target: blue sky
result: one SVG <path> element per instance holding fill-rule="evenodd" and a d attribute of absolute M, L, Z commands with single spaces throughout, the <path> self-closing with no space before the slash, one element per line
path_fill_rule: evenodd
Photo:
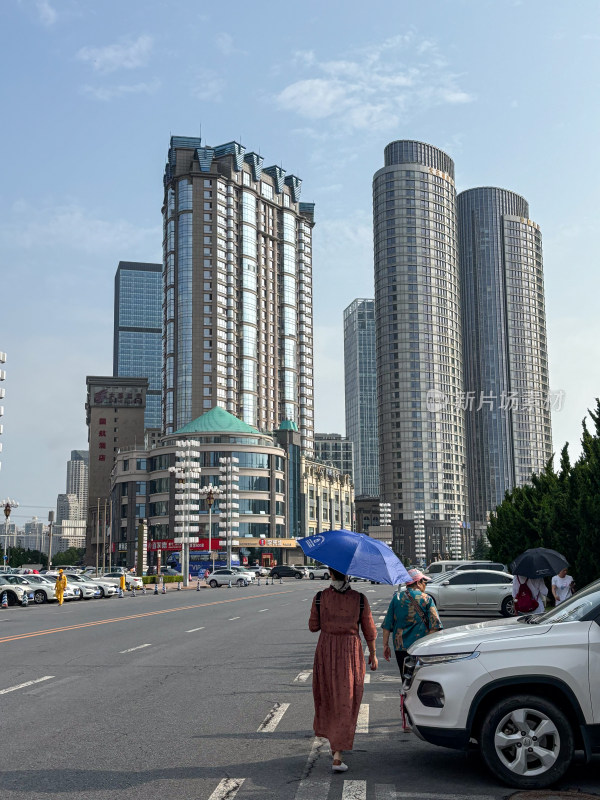
<path fill-rule="evenodd" d="M 340 0 L 211 4 L 187 0 L 1 0 L 0 9 L 3 180 L 0 195 L 0 256 L 1 260 L 0 349 L 8 353 L 0 497 L 13 496 L 23 504 L 14 518 L 19 523 L 54 506 L 57 493 L 64 491 L 66 461 L 71 449 L 86 448 L 85 375 L 112 372 L 113 278 L 119 260 L 161 261 L 162 176 L 170 135 L 202 135 L 208 145 L 237 140 L 303 179 L 303 200 L 316 202 L 314 269 L 317 430 L 344 432 L 341 312 L 355 297 L 373 297 L 371 175 L 383 165 L 383 147 L 394 138 L 418 138 L 445 149 L 455 160 L 458 191 L 478 185 L 497 185 L 524 194 L 543 233 L 551 386 L 566 391 L 565 408 L 552 417 L 555 450 L 570 440 L 573 456 L 579 452 L 580 422 L 600 392 L 598 361 L 600 285 L 597 246 L 600 169 L 598 154 L 600 7 L 595 0 L 566 4 L 557 0 L 431 0 L 425 3 Z"/>

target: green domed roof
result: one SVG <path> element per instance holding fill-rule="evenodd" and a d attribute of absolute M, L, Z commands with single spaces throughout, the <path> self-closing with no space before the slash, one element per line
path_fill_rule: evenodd
<path fill-rule="evenodd" d="M 298 431 L 297 423 L 293 420 L 287 419 L 281 422 L 279 430 L 287 430 Z"/>
<path fill-rule="evenodd" d="M 256 434 L 260 433 L 257 429 L 242 421 L 221 407 L 215 407 L 208 412 L 197 418 L 175 432 L 175 434 L 218 432 L 228 432 L 237 433 Z"/>

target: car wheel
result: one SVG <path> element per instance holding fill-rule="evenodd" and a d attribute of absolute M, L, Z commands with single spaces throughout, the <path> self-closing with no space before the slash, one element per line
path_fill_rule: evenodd
<path fill-rule="evenodd" d="M 44 591 L 40 590 L 36 590 L 35 592 L 34 590 L 34 603 L 38 604 L 42 604 L 46 602 L 47 602 L 47 597 Z"/>
<path fill-rule="evenodd" d="M 103 588 L 101 586 L 100 589 L 100 597 L 101 599 L 105 597 L 105 592 Z"/>
<path fill-rule="evenodd" d="M 315 577 L 313 572 L 310 572 L 309 575 L 309 579 L 314 580 Z"/>
<path fill-rule="evenodd" d="M 507 617 L 513 616 L 515 612 L 514 611 L 514 600 L 511 596 L 505 598 L 502 603 L 501 608 L 501 612 L 502 616 Z"/>
<path fill-rule="evenodd" d="M 323 576 L 323 580 L 326 580 L 330 579 L 330 575 L 329 573 L 325 573 Z"/>
<path fill-rule="evenodd" d="M 295 573 L 295 578 L 298 579 L 302 579 L 303 575 L 299 573 Z"/>
<path fill-rule="evenodd" d="M 236 585 L 239 587 L 245 586 L 244 585 L 245 581 L 243 579 L 239 579 L 236 581 Z"/>
<path fill-rule="evenodd" d="M 209 586 L 212 588 L 217 588 L 218 586 L 218 582 L 214 579 L 212 579 L 211 581 L 210 579 Z"/>
<path fill-rule="evenodd" d="M 574 750 L 574 737 L 570 722 L 560 708 L 546 699 L 530 695 L 518 695 L 498 702 L 487 713 L 482 724 L 480 742 L 482 755 L 489 769 L 499 778 L 510 786 L 521 789 L 543 788 L 556 782 L 564 775 L 572 761 Z"/>
<path fill-rule="evenodd" d="M 17 596 L 12 592 L 6 592 L 7 597 L 7 601 L 9 606 L 13 606 L 17 604 L 18 600 Z"/>
<path fill-rule="evenodd" d="M 280 577 L 279 573 L 274 573 L 270 576 L 275 579 L 279 579 Z"/>

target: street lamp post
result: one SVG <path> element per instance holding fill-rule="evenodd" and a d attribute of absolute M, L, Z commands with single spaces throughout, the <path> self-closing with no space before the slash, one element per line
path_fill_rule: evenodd
<path fill-rule="evenodd" d="M 203 496 L 208 507 L 209 513 L 208 535 L 209 545 L 208 544 L 209 551 L 209 557 L 212 561 L 212 572 L 215 568 L 215 560 L 212 548 L 212 507 L 216 496 L 218 496 L 223 492 L 220 488 L 209 483 L 208 485 L 201 487 L 199 491 L 201 496 Z"/>
<path fill-rule="evenodd" d="M 19 506 L 18 502 L 10 498 L 6 498 L 0 502 L 4 506 L 5 526 L 5 535 L 4 558 L 4 564 L 7 565 L 8 559 L 8 533 L 9 519 L 13 508 L 17 508 Z"/>
<path fill-rule="evenodd" d="M 174 476 L 176 482 L 175 501 L 175 532 L 183 535 L 175 537 L 174 541 L 182 544 L 182 552 L 181 563 L 184 588 L 189 585 L 189 552 L 190 544 L 198 543 L 198 537 L 189 535 L 198 533 L 199 523 L 198 502 L 200 498 L 198 487 L 200 476 L 200 470 L 197 460 L 200 456 L 200 452 L 194 448 L 199 447 L 199 442 L 191 440 L 177 441 L 176 466 L 168 469 Z"/>
<path fill-rule="evenodd" d="M 234 530 L 239 531 L 239 459 L 233 456 L 219 458 L 221 490 L 225 493 L 225 502 L 222 506 L 219 521 L 220 530 L 225 530 L 225 540 L 227 555 L 227 568 L 231 570 L 232 549 Z"/>

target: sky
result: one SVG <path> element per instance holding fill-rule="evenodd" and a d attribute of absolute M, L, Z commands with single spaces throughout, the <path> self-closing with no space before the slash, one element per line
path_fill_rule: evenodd
<path fill-rule="evenodd" d="M 119 260 L 161 262 L 162 179 L 170 135 L 201 136 L 208 146 L 236 140 L 303 179 L 302 201 L 316 203 L 313 257 L 316 431 L 344 433 L 342 312 L 356 297 L 373 297 L 372 176 L 383 164 L 383 148 L 394 139 L 418 139 L 444 149 L 455 160 L 457 191 L 488 184 L 522 193 L 542 230 L 551 389 L 565 392 L 564 409 L 553 413 L 553 442 L 557 453 L 568 440 L 572 457 L 578 456 L 582 420 L 599 395 L 600 283 L 596 242 L 600 201 L 599 117 L 600 7 L 596 0 L 431 0 L 427 2 L 331 0 L 229 2 L 226 7 L 189 0 L 0 0 L 1 148 L 4 166 L 0 191 L 0 350 L 7 354 L 0 480 L 0 499 L 9 496 L 21 504 L 12 517 L 19 524 L 56 506 L 56 494 L 65 491 L 66 463 L 72 449 L 86 449 L 85 375 L 111 375 L 114 276 Z"/>

